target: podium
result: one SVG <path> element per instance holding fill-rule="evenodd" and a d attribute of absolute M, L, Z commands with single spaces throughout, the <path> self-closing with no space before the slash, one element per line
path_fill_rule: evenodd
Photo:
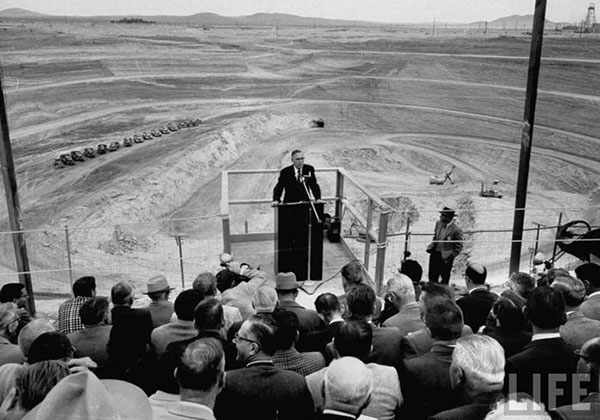
<path fill-rule="evenodd" d="M 291 203 L 283 203 L 275 206 L 275 272 L 286 272 L 290 271 L 295 273 L 298 281 L 311 280 L 322 280 L 323 248 L 323 203 L 314 203 L 314 208 L 319 216 L 320 222 L 315 215 L 311 203 L 306 201 Z"/>

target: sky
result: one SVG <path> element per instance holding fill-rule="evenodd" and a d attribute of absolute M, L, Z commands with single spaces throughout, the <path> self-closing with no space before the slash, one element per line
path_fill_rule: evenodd
<path fill-rule="evenodd" d="M 211 12 L 226 16 L 250 15 L 258 12 L 275 13 L 286 13 L 304 16 L 336 19 L 359 20 L 389 23 L 417 23 L 434 21 L 452 23 L 467 23 L 477 21 L 490 21 L 504 16 L 533 14 L 536 0 L 167 0 L 0 0 L 0 10 L 17 7 L 40 13 L 63 16 L 68 15 L 81 16 L 104 15 L 188 15 L 204 12 Z M 546 19 L 557 22 L 578 22 L 584 19 L 589 5 L 594 0 L 547 0 Z"/>

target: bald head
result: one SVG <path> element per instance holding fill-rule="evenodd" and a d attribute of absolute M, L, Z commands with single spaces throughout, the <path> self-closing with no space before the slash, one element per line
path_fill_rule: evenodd
<path fill-rule="evenodd" d="M 333 361 L 327 369 L 324 380 L 325 402 L 325 408 L 343 412 L 358 416 L 366 406 L 370 400 L 373 388 L 373 378 L 370 369 L 361 361 L 353 357 L 343 357 Z"/>
<path fill-rule="evenodd" d="M 487 277 L 487 269 L 482 264 L 478 263 L 469 263 L 465 271 L 465 275 L 468 280 L 475 285 L 483 285 Z"/>

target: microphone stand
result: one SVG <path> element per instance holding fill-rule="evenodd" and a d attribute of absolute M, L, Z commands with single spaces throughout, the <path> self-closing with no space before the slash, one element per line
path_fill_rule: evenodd
<path fill-rule="evenodd" d="M 308 255 L 307 262 L 307 280 L 310 280 L 311 274 L 311 263 L 312 241 L 312 218 L 309 213 L 308 222 L 308 247 L 307 251 Z M 316 210 L 314 203 L 314 199 L 311 194 L 306 184 L 305 179 L 303 175 L 301 175 L 301 183 L 306 193 L 314 215 L 318 223 L 321 224 L 321 220 Z"/>

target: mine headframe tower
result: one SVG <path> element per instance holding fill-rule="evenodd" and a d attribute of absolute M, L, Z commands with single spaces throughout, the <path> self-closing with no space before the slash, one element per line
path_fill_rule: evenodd
<path fill-rule="evenodd" d="M 595 32 L 596 30 L 595 4 L 594 3 L 590 3 L 587 13 L 586 18 L 583 25 L 583 31 L 586 32 Z"/>

